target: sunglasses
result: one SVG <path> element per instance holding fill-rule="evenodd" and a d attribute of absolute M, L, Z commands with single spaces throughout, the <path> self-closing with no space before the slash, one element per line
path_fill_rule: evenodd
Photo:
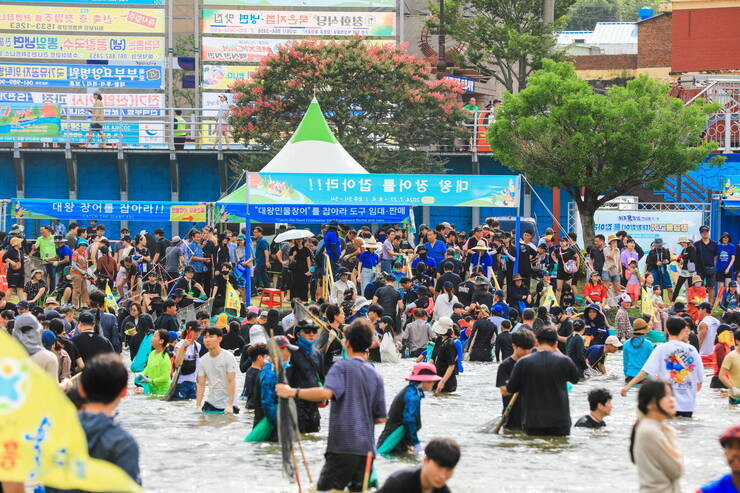
<path fill-rule="evenodd" d="M 303 328 L 302 331 L 308 333 L 316 333 L 318 332 L 318 328 L 314 327 L 305 327 L 307 328 Z"/>

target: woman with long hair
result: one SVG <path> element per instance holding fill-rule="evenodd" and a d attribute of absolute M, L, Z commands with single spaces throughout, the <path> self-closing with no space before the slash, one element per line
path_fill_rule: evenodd
<path fill-rule="evenodd" d="M 643 493 L 652 492 L 677 493 L 681 491 L 680 480 L 683 473 L 683 457 L 679 448 L 675 430 L 664 422 L 675 417 L 676 402 L 670 385 L 660 380 L 647 380 L 642 385 L 638 394 L 638 403 L 639 417 L 632 430 L 629 449 L 631 461 L 638 467 L 639 491 Z"/>
<path fill-rule="evenodd" d="M 289 249 L 288 269 L 290 272 L 290 281 L 289 288 L 292 299 L 298 298 L 303 301 L 308 301 L 309 283 L 311 276 L 311 269 L 312 263 L 310 250 L 305 245 L 304 239 L 296 239 L 293 246 Z"/>
<path fill-rule="evenodd" d="M 443 285 L 443 292 L 438 295 L 436 299 L 433 315 L 433 320 L 437 320 L 441 317 L 450 317 L 453 313 L 453 306 L 460 302 L 454 292 L 454 287 L 451 281 L 445 281 Z"/>
<path fill-rule="evenodd" d="M 139 317 L 138 323 L 136 326 L 136 331 L 129 343 L 131 360 L 134 360 L 139 350 L 140 346 L 146 335 L 150 334 L 154 332 L 154 323 L 150 314 L 142 313 Z"/>
<path fill-rule="evenodd" d="M 227 263 L 231 263 L 230 251 L 229 247 L 230 239 L 226 234 L 220 234 L 218 237 L 218 244 L 215 255 L 215 266 L 220 266 Z"/>
<path fill-rule="evenodd" d="M 284 330 L 280 322 L 280 316 L 278 310 L 274 309 L 270 309 L 267 313 L 265 328 L 267 332 L 271 337 L 279 335 L 284 335 Z"/>
<path fill-rule="evenodd" d="M 171 359 L 169 353 L 165 350 L 170 341 L 169 332 L 164 329 L 156 330 L 151 340 L 152 350 L 149 354 L 146 365 L 138 381 L 149 384 L 149 389 L 151 394 L 166 394 L 170 386 L 171 368 Z"/>

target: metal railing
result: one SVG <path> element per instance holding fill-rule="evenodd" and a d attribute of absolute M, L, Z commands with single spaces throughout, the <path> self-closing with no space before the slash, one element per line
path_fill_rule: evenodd
<path fill-rule="evenodd" d="M 22 131 L 34 127 L 33 118 L 23 121 L 7 121 L 17 130 L 7 135 L 0 135 L 0 148 L 4 142 L 17 148 L 103 149 L 170 150 L 230 150 L 263 151 L 268 149 L 254 141 L 234 143 L 230 126 L 221 127 L 217 121 L 218 110 L 214 108 L 108 107 L 96 108 L 105 111 L 101 122 L 93 122 L 91 112 L 94 108 L 90 106 L 59 106 L 58 132 L 35 133 Z M 471 115 L 464 125 L 464 132 L 453 130 L 433 145 L 418 145 L 415 150 L 434 153 L 460 153 L 473 154 L 490 152 L 490 148 L 485 140 L 485 133 L 491 117 L 490 111 L 479 111 Z M 100 123 L 105 139 L 105 147 L 98 132 L 92 130 L 93 123 Z M 175 119 L 177 110 L 184 121 L 179 127 Z M 389 148 L 393 149 L 393 144 L 385 144 Z M 369 139 L 370 145 L 376 145 Z"/>
<path fill-rule="evenodd" d="M 740 79 L 735 76 L 731 77 L 694 75 L 685 78 L 674 90 L 675 95 L 684 101 L 686 105 L 693 103 L 699 97 L 711 102 L 719 103 L 722 107 L 720 111 L 710 117 L 704 130 L 704 136 L 707 140 L 717 142 L 719 150 L 726 153 L 740 151 Z"/>

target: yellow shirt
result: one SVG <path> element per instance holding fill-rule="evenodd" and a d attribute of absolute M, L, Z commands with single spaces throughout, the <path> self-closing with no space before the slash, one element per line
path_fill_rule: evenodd
<path fill-rule="evenodd" d="M 740 386 L 740 353 L 736 350 L 734 350 L 726 356 L 722 364 L 721 368 L 728 371 L 732 380 L 733 386 L 738 387 Z"/>

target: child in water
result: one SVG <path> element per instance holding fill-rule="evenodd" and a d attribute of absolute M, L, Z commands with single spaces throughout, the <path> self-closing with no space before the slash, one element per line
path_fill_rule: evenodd
<path fill-rule="evenodd" d="M 411 376 L 407 377 L 408 385 L 399 392 L 393 400 L 389 410 L 388 417 L 385 427 L 378 440 L 377 446 L 379 453 L 398 455 L 404 454 L 410 450 L 416 455 L 423 450 L 423 446 L 417 435 L 418 431 L 421 427 L 420 403 L 426 392 L 432 391 L 435 382 L 440 381 L 441 377 L 437 375 L 436 367 L 430 363 L 416 363 L 413 368 Z"/>

